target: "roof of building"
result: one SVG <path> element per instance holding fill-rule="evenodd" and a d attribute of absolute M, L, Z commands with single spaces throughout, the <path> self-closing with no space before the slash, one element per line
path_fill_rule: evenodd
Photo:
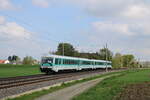
<path fill-rule="evenodd" d="M 5 63 L 6 60 L 0 60 L 0 63 Z"/>

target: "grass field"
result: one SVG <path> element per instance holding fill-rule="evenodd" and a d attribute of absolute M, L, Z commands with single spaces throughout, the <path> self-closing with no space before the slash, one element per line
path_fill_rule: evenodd
<path fill-rule="evenodd" d="M 40 74 L 41 73 L 39 69 L 39 65 L 16 65 L 4 64 L 0 64 L 0 78 L 4 77 L 8 77 L 21 76 L 29 75 Z"/>
<path fill-rule="evenodd" d="M 145 69 L 141 70 L 132 70 L 125 73 L 121 75 L 116 77 L 112 77 L 104 80 L 94 87 L 83 93 L 78 96 L 74 97 L 73 100 L 117 100 L 115 99 L 120 100 L 118 97 L 118 95 L 122 90 L 123 92 L 124 87 L 130 84 L 141 83 L 146 82 L 150 82 L 150 69 Z"/>

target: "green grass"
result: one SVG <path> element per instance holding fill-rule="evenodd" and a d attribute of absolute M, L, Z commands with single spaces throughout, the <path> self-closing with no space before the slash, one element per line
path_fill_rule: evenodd
<path fill-rule="evenodd" d="M 104 80 L 94 87 L 83 93 L 78 96 L 74 97 L 73 100 L 116 100 L 117 95 L 122 91 L 123 91 L 124 87 L 130 84 L 145 82 L 150 81 L 150 69 L 145 69 L 141 70 L 133 70 L 127 71 L 127 72 L 122 74 L 122 75 L 109 78 Z"/>
<path fill-rule="evenodd" d="M 92 77 L 81 80 L 74 81 L 69 83 L 65 83 L 60 86 L 52 87 L 50 89 L 46 90 L 38 91 L 39 92 L 34 92 L 30 94 L 26 94 L 22 96 L 11 99 L 7 99 L 10 100 L 34 100 L 36 98 L 49 93 L 56 91 L 60 89 L 64 89 L 63 88 L 71 86 L 76 84 L 79 83 L 85 82 L 91 80 L 102 77 L 109 75 L 111 75 L 119 73 L 125 73 L 123 72 L 111 72 L 113 73 L 109 73 L 105 74 Z"/>
<path fill-rule="evenodd" d="M 29 75 L 40 74 L 41 73 L 39 69 L 39 65 L 18 65 L 4 64 L 0 64 L 0 78 L 4 77 L 8 77 L 21 76 Z"/>

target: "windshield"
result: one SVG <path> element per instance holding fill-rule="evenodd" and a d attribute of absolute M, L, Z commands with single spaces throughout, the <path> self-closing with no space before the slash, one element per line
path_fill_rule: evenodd
<path fill-rule="evenodd" d="M 53 63 L 53 58 L 42 58 L 42 64 L 47 63 Z"/>

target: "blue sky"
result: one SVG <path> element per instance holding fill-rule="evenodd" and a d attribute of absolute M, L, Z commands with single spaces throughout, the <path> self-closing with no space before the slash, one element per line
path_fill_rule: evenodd
<path fill-rule="evenodd" d="M 59 42 L 68 42 L 74 45 L 77 50 L 82 51 L 89 52 L 93 52 L 97 51 L 101 48 L 107 43 L 109 48 L 115 53 L 118 52 L 125 54 L 132 54 L 136 55 L 136 58 L 140 58 L 142 60 L 150 60 L 150 46 L 149 42 L 150 34 L 150 18 L 149 19 L 150 11 L 150 2 L 147 0 L 86 0 L 39 0 L 0 0 L 0 51 L 0 59 L 6 59 L 10 55 L 15 54 L 21 57 L 29 55 L 39 59 L 42 55 L 46 55 L 50 51 L 55 51 Z"/>

